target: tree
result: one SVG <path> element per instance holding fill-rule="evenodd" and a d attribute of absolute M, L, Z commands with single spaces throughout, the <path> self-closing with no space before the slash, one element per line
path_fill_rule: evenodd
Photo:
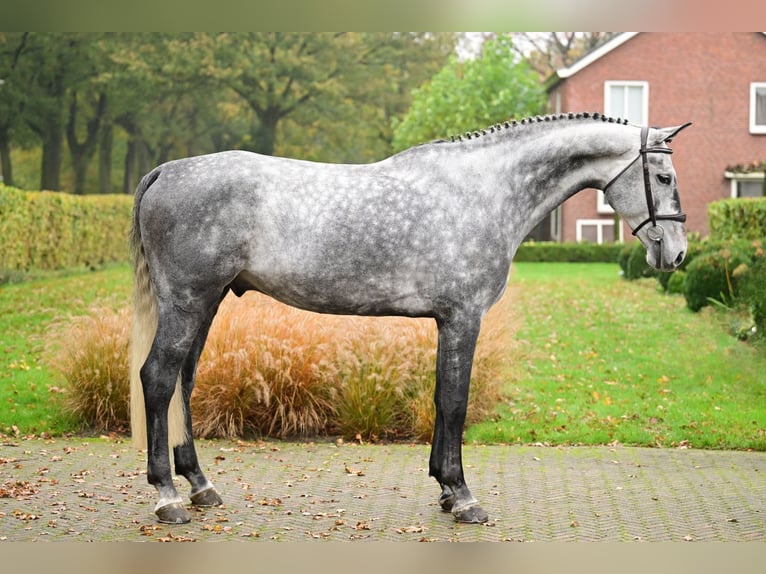
<path fill-rule="evenodd" d="M 246 146 L 253 151 L 272 155 L 274 150 L 277 126 L 281 120 L 320 95 L 339 91 L 338 77 L 351 60 L 357 57 L 357 37 L 352 34 L 309 34 L 274 32 L 270 33 L 231 33 L 211 34 L 197 33 L 168 42 L 167 52 L 170 57 L 164 69 L 167 75 L 190 79 L 194 76 L 199 81 L 224 87 L 233 90 L 256 116 L 258 121 L 251 124 L 252 132 Z"/>
<path fill-rule="evenodd" d="M 11 155 L 11 142 L 14 136 L 18 136 L 19 130 L 23 131 L 25 126 L 21 120 L 21 116 L 25 106 L 25 96 L 22 84 L 18 79 L 20 74 L 19 65 L 20 57 L 28 41 L 29 33 L 21 33 L 17 34 L 0 34 L 0 169 L 4 183 L 10 186 L 14 185 Z"/>
<path fill-rule="evenodd" d="M 454 52 L 457 35 L 450 33 L 365 33 L 360 37 L 365 46 L 365 57 L 355 62 L 339 79 L 342 83 L 342 90 L 338 97 L 321 97 L 295 111 L 280 124 L 276 153 L 323 161 L 363 162 L 377 160 L 392 154 L 393 136 L 392 119 L 401 119 L 410 107 L 412 100 L 412 90 L 427 81 L 443 67 Z"/>
<path fill-rule="evenodd" d="M 545 79 L 558 69 L 569 66 L 584 54 L 612 37 L 614 33 L 606 32 L 516 32 L 511 34 L 514 41 L 513 48 L 516 53 L 528 61 L 530 66 L 537 72 L 541 79 Z"/>
<path fill-rule="evenodd" d="M 200 68 L 205 60 L 214 61 L 213 55 L 205 47 L 208 35 L 200 34 L 126 33 L 109 40 L 115 45 L 108 53 L 112 66 L 109 71 L 110 110 L 106 127 L 115 126 L 126 141 L 123 168 L 122 191 L 132 193 L 140 176 L 156 164 L 175 158 L 220 150 L 221 146 L 240 140 L 243 129 L 236 135 L 229 134 L 233 124 L 237 124 L 237 113 L 229 110 L 231 97 L 226 89 L 210 81 Z"/>
<path fill-rule="evenodd" d="M 193 73 L 197 81 L 230 89 L 255 117 L 250 124 L 250 133 L 241 147 L 270 155 L 275 152 L 280 127 L 290 120 L 295 121 L 293 135 L 299 135 L 298 126 L 323 138 L 329 135 L 322 132 L 317 122 L 322 120 L 325 126 L 349 125 L 348 118 L 373 118 L 370 106 L 381 105 L 371 94 L 378 88 L 382 88 L 380 77 L 392 80 L 385 88 L 402 85 L 408 93 L 411 85 L 408 75 L 416 80 L 428 77 L 419 71 L 435 59 L 441 64 L 454 46 L 454 35 L 439 34 L 292 33 L 275 32 L 271 33 L 255 33 L 195 34 L 181 39 L 168 48 L 174 72 Z M 413 64 L 396 66 L 389 59 L 396 58 L 401 65 L 403 53 L 408 53 Z M 379 131 L 384 122 L 377 118 Z M 417 49 L 425 56 L 421 57 L 416 54 Z"/>
<path fill-rule="evenodd" d="M 81 38 L 82 46 L 77 55 L 80 73 L 69 80 L 67 87 L 68 108 L 66 112 L 66 121 L 65 134 L 74 174 L 73 191 L 79 194 L 85 193 L 87 169 L 100 143 L 108 145 L 102 136 L 109 133 L 106 126 L 109 110 L 110 92 L 108 68 L 110 64 L 109 53 L 113 46 L 110 42 L 110 34 L 86 34 Z"/>
<path fill-rule="evenodd" d="M 512 40 L 507 36 L 500 36 L 485 42 L 480 57 L 473 60 L 460 61 L 455 57 L 427 84 L 413 92 L 413 103 L 408 113 L 401 122 L 394 122 L 394 147 L 399 150 L 429 140 L 468 130 L 474 130 L 510 117 L 523 117 L 540 113 L 545 109 L 545 94 L 536 74 L 525 61 L 519 59 L 514 52 Z"/>
<path fill-rule="evenodd" d="M 5 48 L 0 53 L 0 71 L 3 75 L 3 89 L 0 93 L 1 110 L 9 114 L 0 123 L 0 152 L 4 157 L 4 169 L 10 173 L 10 139 L 12 135 L 27 144 L 30 138 L 24 136 L 24 131 L 33 133 L 42 145 L 40 185 L 42 189 L 59 190 L 64 147 L 64 135 L 68 139 L 76 174 L 82 173 L 88 157 L 95 149 L 95 142 L 89 137 L 83 141 L 78 117 L 83 115 L 83 97 L 78 99 L 78 94 L 85 91 L 97 71 L 98 49 L 93 46 L 94 35 L 75 33 L 11 33 L 1 35 Z M 92 124 L 92 118 L 86 121 Z"/>
<path fill-rule="evenodd" d="M 87 35 L 71 33 L 30 33 L 18 55 L 19 71 L 15 78 L 25 95 L 23 118 L 31 131 L 35 133 L 42 143 L 40 189 L 61 190 L 61 171 L 63 155 L 63 146 L 66 123 L 67 98 L 70 86 L 80 81 L 90 71 L 84 64 L 83 51 L 87 49 Z"/>
<path fill-rule="evenodd" d="M 391 120 L 402 116 L 410 105 L 412 89 L 436 74 L 454 51 L 455 33 L 249 33 L 245 34 L 175 33 L 0 33 L 0 148 L 0 164 L 7 183 L 12 183 L 11 147 L 29 149 L 25 157 L 41 156 L 40 181 L 44 189 L 61 189 L 62 170 L 65 184 L 78 192 L 111 191 L 113 170 L 123 175 L 122 190 L 133 192 L 139 176 L 156 164 L 178 157 L 236 148 L 329 161 L 367 161 L 391 154 Z M 97 185 L 92 165 L 98 155 Z M 20 169 L 23 179 L 30 170 Z"/>

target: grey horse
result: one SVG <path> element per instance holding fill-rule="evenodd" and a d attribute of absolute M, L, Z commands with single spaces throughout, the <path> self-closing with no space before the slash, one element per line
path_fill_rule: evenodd
<path fill-rule="evenodd" d="M 460 522 L 480 523 L 489 519 L 464 479 L 461 448 L 474 351 L 483 316 L 505 291 L 513 256 L 522 240 L 545 215 L 575 193 L 586 188 L 605 189 L 606 199 L 646 246 L 648 263 L 661 270 L 672 271 L 683 261 L 687 245 L 674 168 L 666 144 L 685 126 L 645 129 L 597 113 L 537 117 L 495 125 L 483 130 L 417 146 L 378 162 L 361 165 L 326 164 L 231 151 L 171 161 L 145 174 L 136 191 L 131 239 L 135 266 L 135 302 L 131 362 L 132 429 L 136 445 L 148 448 L 148 481 L 159 490 L 155 513 L 160 522 L 185 523 L 191 518 L 172 481 L 169 449 L 173 449 L 176 473 L 189 480 L 193 505 L 216 506 L 223 501 L 200 469 L 191 434 L 190 401 L 197 363 L 218 306 L 226 294 L 255 290 L 295 307 L 322 313 L 383 316 L 433 317 L 438 325 L 435 400 L 436 415 L 429 470 L 441 487 L 440 505 Z"/>

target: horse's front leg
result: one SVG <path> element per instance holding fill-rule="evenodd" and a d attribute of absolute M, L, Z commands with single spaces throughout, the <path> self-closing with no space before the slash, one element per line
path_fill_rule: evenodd
<path fill-rule="evenodd" d="M 479 523 L 488 521 L 488 516 L 471 493 L 465 482 L 462 464 L 462 434 L 466 416 L 471 370 L 481 319 L 477 316 L 464 316 L 454 319 L 438 322 L 439 331 L 437 356 L 435 400 L 436 418 L 430 462 L 430 474 L 436 478 L 443 490 L 439 502 L 443 509 L 451 511 L 458 522 Z"/>

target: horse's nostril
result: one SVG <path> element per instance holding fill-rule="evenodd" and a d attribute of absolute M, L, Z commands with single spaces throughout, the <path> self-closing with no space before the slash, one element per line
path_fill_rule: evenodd
<path fill-rule="evenodd" d="M 675 266 L 678 267 L 683 261 L 685 257 L 685 251 L 681 251 L 678 255 L 674 262 Z"/>

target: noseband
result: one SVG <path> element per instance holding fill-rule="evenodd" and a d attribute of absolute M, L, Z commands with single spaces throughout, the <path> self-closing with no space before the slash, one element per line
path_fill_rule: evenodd
<path fill-rule="evenodd" d="M 642 228 L 651 222 L 652 226 L 647 232 L 650 240 L 657 241 L 662 241 L 664 234 L 664 229 L 657 226 L 657 220 L 666 220 L 682 222 L 686 222 L 686 214 L 682 212 L 666 215 L 656 214 L 651 187 L 651 182 L 647 155 L 650 153 L 661 153 L 672 154 L 672 150 L 667 147 L 647 147 L 647 142 L 649 127 L 642 127 L 640 136 L 641 142 L 639 153 L 631 162 L 604 186 L 603 190 L 605 194 L 609 187 L 633 165 L 639 158 L 642 160 L 643 180 L 648 213 L 649 217 L 632 230 L 632 235 L 636 235 Z"/>

